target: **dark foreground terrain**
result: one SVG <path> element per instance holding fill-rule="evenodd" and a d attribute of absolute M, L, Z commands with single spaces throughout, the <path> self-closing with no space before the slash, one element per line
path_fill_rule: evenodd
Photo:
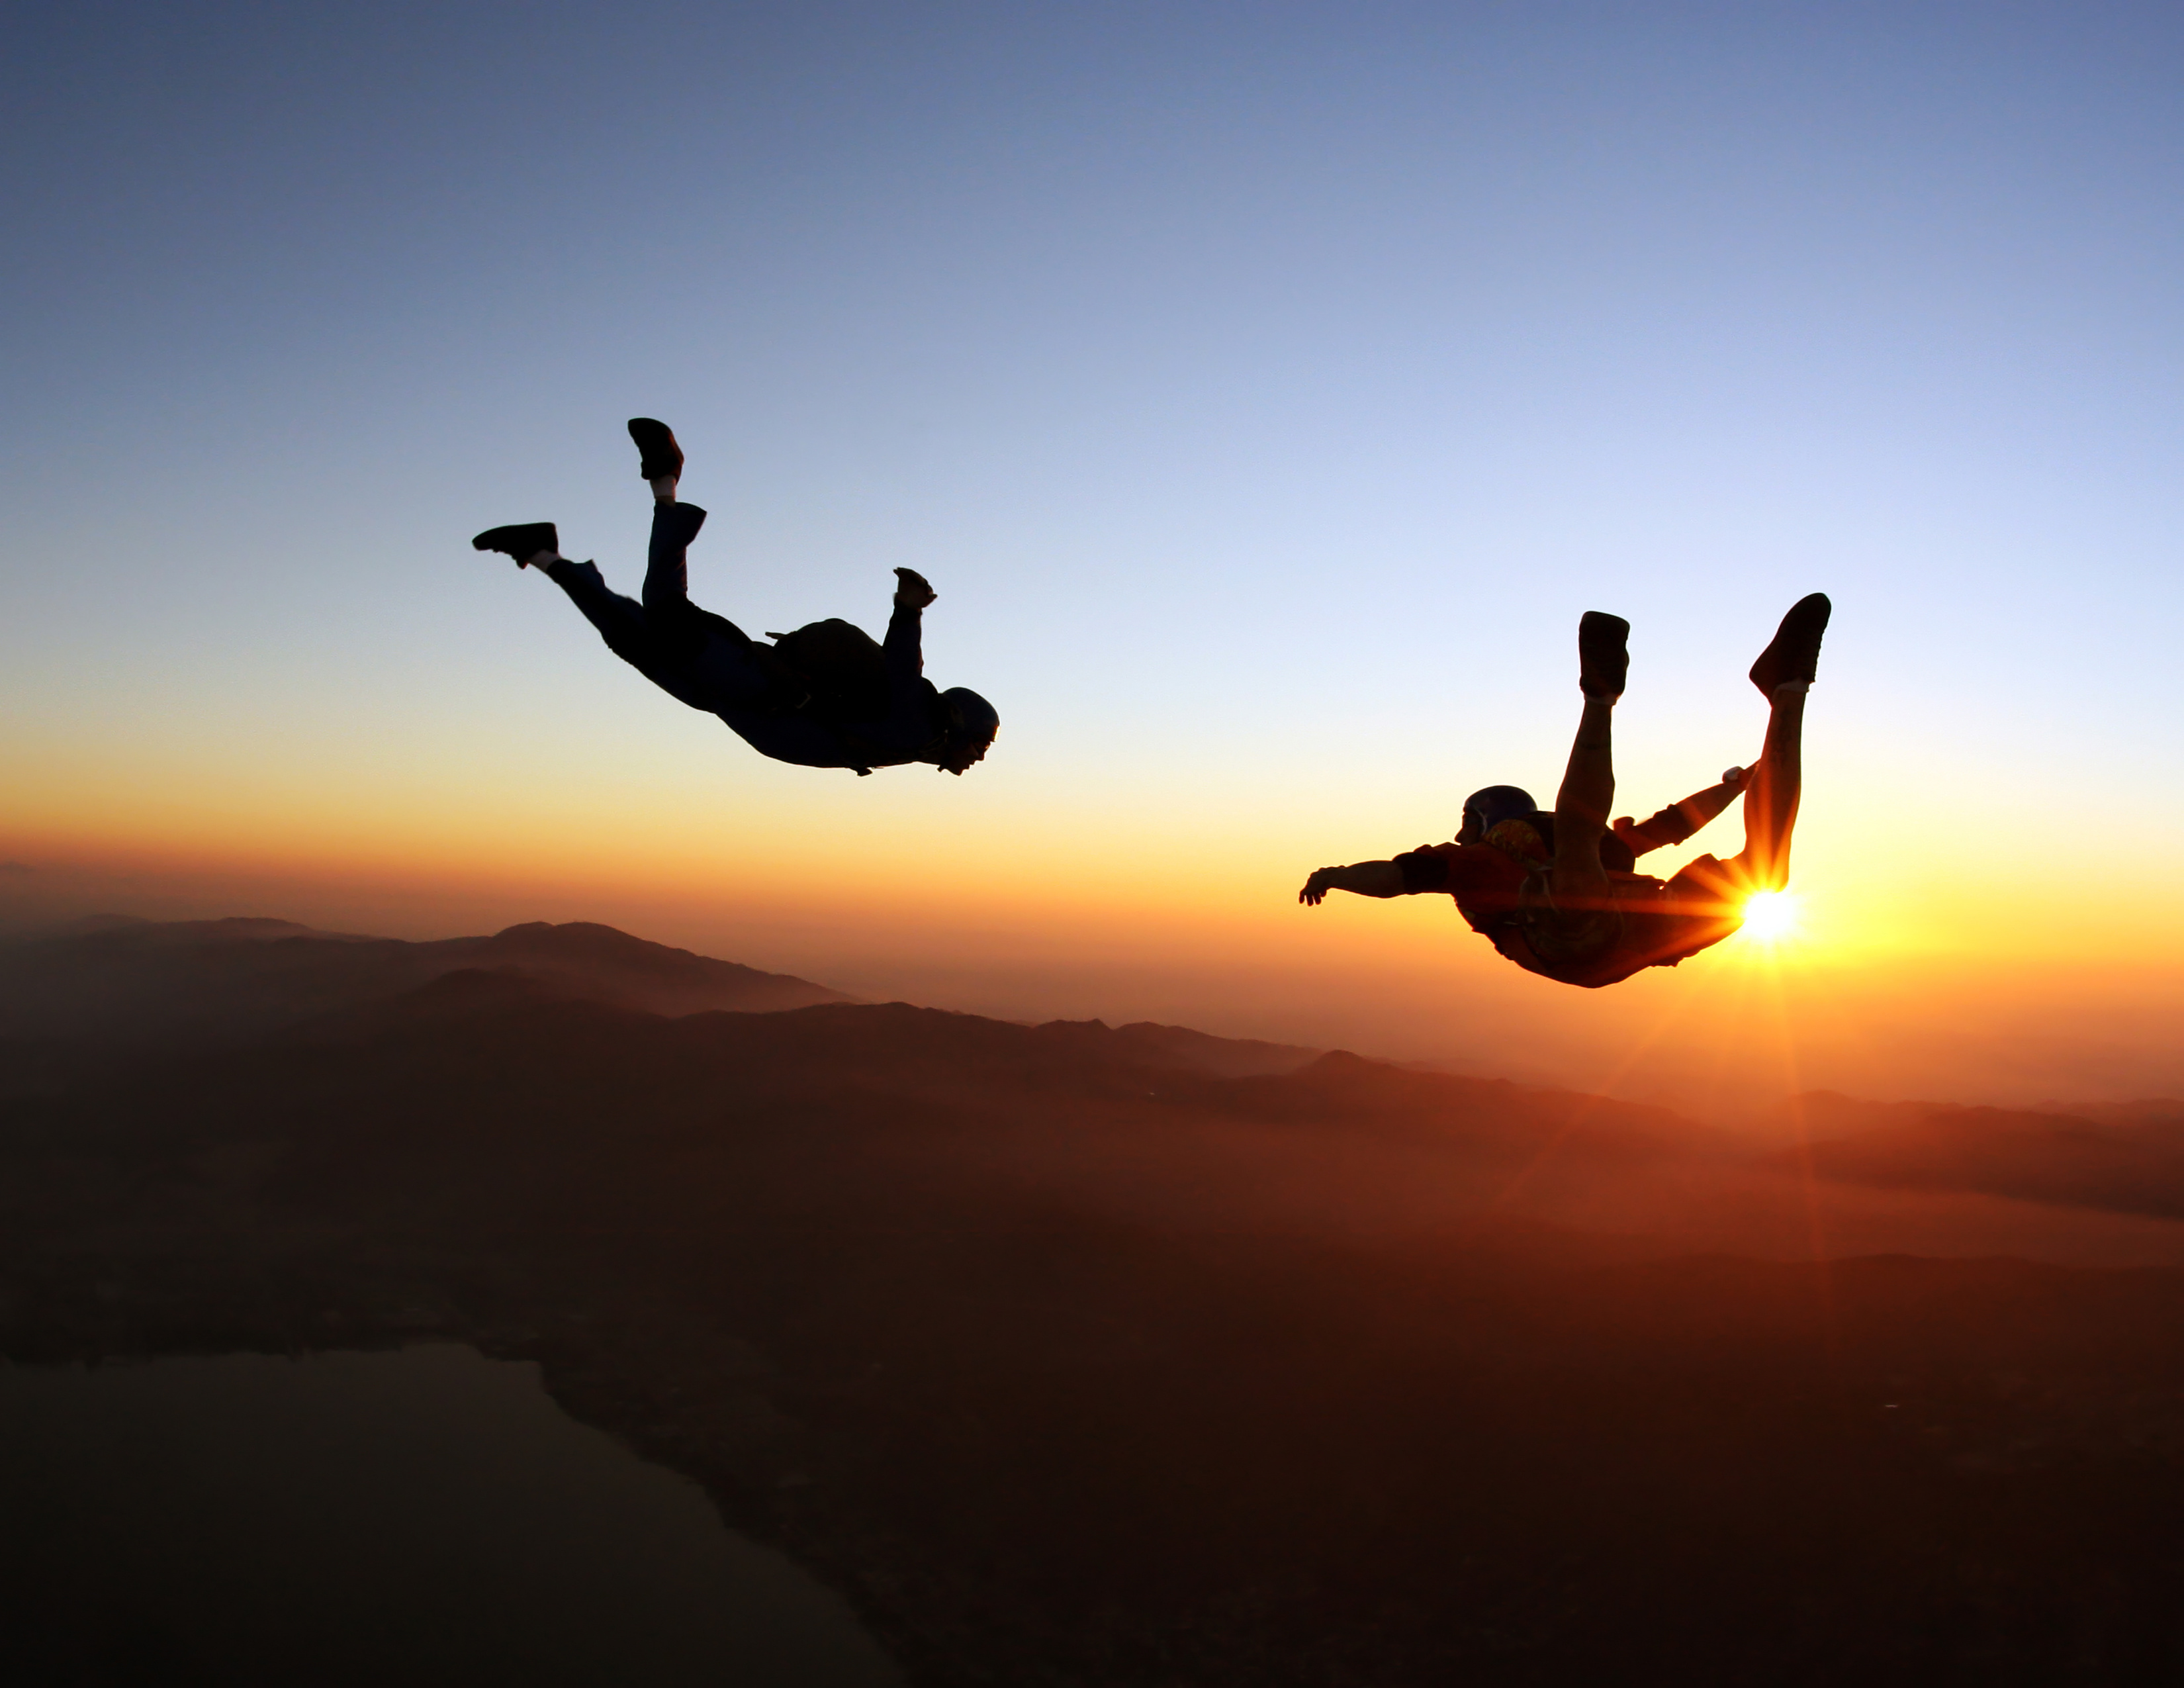
<path fill-rule="evenodd" d="M 903 1006 L 833 1003 L 669 1016 L 643 1006 L 649 965 L 692 980 L 688 961 L 596 928 L 534 928 L 499 953 L 375 956 L 393 988 L 375 997 L 309 933 L 93 934 L 120 962 L 14 957 L 0 1132 L 0 1348 L 13 1360 L 385 1345 L 431 1334 L 538 1361 L 565 1407 L 705 1483 L 734 1525 L 779 1543 L 845 1593 L 920 1684 L 2154 1683 L 2184 1680 L 2184 1253 L 2176 1218 L 2128 1170 L 2169 1164 L 2171 1114 L 2009 1116 L 1992 1167 L 1975 1118 L 1816 1103 L 1836 1134 L 1808 1154 L 1756 1153 L 1662 1111 L 1151 1027 L 1018 1026 Z M 130 1035 L 118 992 L 187 985 L 191 954 L 237 1010 L 201 1037 Z M 300 968 L 318 995 L 291 1013 L 265 978 Z M 612 954 L 613 980 L 588 989 L 584 955 Z M 48 964 L 76 1008 L 35 988 Z"/>

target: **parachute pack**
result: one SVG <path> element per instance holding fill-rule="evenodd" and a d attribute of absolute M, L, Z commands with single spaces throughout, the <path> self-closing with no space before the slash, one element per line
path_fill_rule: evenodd
<path fill-rule="evenodd" d="M 888 709 L 888 680 L 883 648 L 861 627 L 839 618 L 829 618 L 783 633 L 768 632 L 771 653 L 796 674 L 811 693 L 806 711 L 823 720 L 870 721 L 886 715 Z"/>

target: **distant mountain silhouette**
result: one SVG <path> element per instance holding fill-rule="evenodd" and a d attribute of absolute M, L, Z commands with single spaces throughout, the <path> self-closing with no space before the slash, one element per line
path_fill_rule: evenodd
<path fill-rule="evenodd" d="M 2080 1117 L 2103 1126 L 2137 1128 L 2164 1128 L 2184 1134 L 2184 1098 L 2146 1098 L 2121 1102 L 2084 1103 L 2045 1100 L 2036 1105 L 2032 1111 Z"/>
<path fill-rule="evenodd" d="M 1819 1138 L 1807 1149 L 1782 1150 L 1773 1162 L 1786 1169 L 1807 1166 L 1819 1177 L 1843 1182 L 1917 1189 L 1979 1191 L 2027 1201 L 2184 1218 L 2184 1104 L 2165 1099 L 2072 1109 L 2015 1110 L 1922 1102 L 1866 1103 L 1831 1093 L 1814 1093 L 1793 1105 Z"/>
<path fill-rule="evenodd" d="M 2184 1217 L 2184 1107 L 2160 1100 L 2070 1114 L 1868 1102 L 1823 1092 L 1797 1100 L 1794 1123 L 1813 1148 L 1757 1156 L 1732 1138 L 1664 1110 L 1150 1022 L 1056 1022 L 1034 1028 L 899 1005 L 860 1008 L 829 988 L 645 941 L 604 925 L 525 923 L 488 936 L 418 943 L 323 932 L 272 918 L 157 922 L 103 916 L 70 933 L 0 945 L 0 1029 L 20 1074 L 48 1083 L 50 1050 L 263 1049 L 265 1037 L 322 1045 L 415 1038 L 447 1025 L 465 1038 L 556 1003 L 584 1003 L 633 1016 L 763 1015 L 763 1024 L 697 1026 L 673 1034 L 616 1022 L 628 1048 L 667 1039 L 679 1061 L 721 1062 L 712 1094 L 796 1096 L 904 1086 L 996 1125 L 992 1151 L 1043 1180 L 1106 1190 L 1138 1212 L 1250 1197 L 1258 1223 L 1348 1228 L 1462 1221 L 1570 1245 L 1569 1228 L 1630 1240 L 1678 1236 L 1688 1245 L 1776 1251 L 1801 1246 L 1804 1182 L 1814 1176 L 1836 1188 L 1950 1191 L 2103 1212 Z M 1087 1112 L 1162 1120 L 1158 1178 L 1108 1125 L 1076 1141 L 1023 1128 Z M 2089 1240 L 2019 1215 L 1983 1219 L 1972 1237 L 2082 1258 Z M 1919 1234 L 1917 1221 L 1876 1221 L 1875 1243 L 1902 1247 Z"/>
<path fill-rule="evenodd" d="M 232 919 L 209 922 L 98 923 L 86 929 L 0 944 L 0 1038 L 175 1046 L 244 1039 L 386 1000 L 463 970 L 485 970 L 528 981 L 538 993 L 672 1015 L 716 1010 L 772 1011 L 850 999 L 824 986 L 648 942 L 599 924 L 526 922 L 493 935 L 420 943 L 321 933 L 283 920 Z"/>
<path fill-rule="evenodd" d="M 1133 1022 L 1112 1030 L 1100 1020 L 1050 1022 L 1039 1028 L 1043 1035 L 1056 1044 L 1079 1036 L 1094 1044 L 1116 1039 L 1149 1065 L 1177 1067 L 1224 1077 L 1290 1072 L 1318 1058 L 1324 1051 L 1315 1048 L 1219 1037 L 1186 1028 L 1147 1022 Z"/>

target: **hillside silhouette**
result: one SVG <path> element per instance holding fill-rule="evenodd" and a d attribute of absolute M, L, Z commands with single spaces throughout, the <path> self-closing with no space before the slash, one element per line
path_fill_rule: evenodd
<path fill-rule="evenodd" d="M 62 1057 L 9 1065 L 0 1093 L 0 1347 L 11 1360 L 378 1345 L 438 1334 L 538 1362 L 566 1407 L 704 1483 L 733 1524 L 779 1543 L 843 1590 L 920 1684 L 2159 1681 L 2184 1667 L 2184 1226 L 2086 1177 L 2078 1126 L 2002 1123 L 1984 1159 L 1981 1111 L 1811 1101 L 1832 1133 L 1795 1156 L 1645 1106 L 1160 1026 L 1020 1025 L 894 1003 L 662 1013 L 634 1000 L 646 978 L 736 982 L 747 972 L 593 928 L 518 928 L 468 952 L 270 930 L 159 930 L 59 938 L 72 1017 L 11 1009 L 11 1035 L 71 1027 Z M 114 1006 L 152 1004 L 152 981 L 225 1005 L 196 1041 L 178 1007 L 149 1040 Z M 2166 1141 L 2156 1103 L 2085 1126 Z M 1952 1145 L 1925 1182 L 1900 1174 L 1907 1143 Z"/>
<path fill-rule="evenodd" d="M 1827 1180 L 1902 1189 L 1986 1192 L 2031 1201 L 2184 1218 L 2184 1103 L 2164 1099 L 2077 1107 L 2052 1104 L 2033 1110 L 1963 1106 L 1924 1102 L 1878 1105 L 1826 1094 L 1801 1099 L 1800 1113 L 1824 1134 L 1806 1150 L 1784 1151 L 1776 1164 L 1808 1166 Z"/>
<path fill-rule="evenodd" d="M 153 1045 L 192 1045 L 259 1034 L 417 989 L 459 971 L 488 971 L 521 980 L 547 994 L 677 1016 L 712 1009 L 765 1011 L 849 999 L 823 986 L 648 942 L 600 924 L 526 922 L 492 935 L 418 943 L 327 933 L 280 920 L 251 919 L 159 922 L 108 918 L 55 934 L 0 945 L 0 1038 Z"/>

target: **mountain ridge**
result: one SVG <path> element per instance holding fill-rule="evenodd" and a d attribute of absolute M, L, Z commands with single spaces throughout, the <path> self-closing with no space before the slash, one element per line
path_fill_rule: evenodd
<path fill-rule="evenodd" d="M 522 922 L 492 934 L 420 942 L 325 932 L 275 919 L 233 917 L 223 921 L 130 923 L 0 943 L 0 1038 L 173 1047 L 248 1039 L 392 998 L 460 970 L 522 972 L 556 994 L 670 1015 L 728 1008 L 761 1012 L 854 998 L 822 984 L 649 942 L 596 922 Z"/>

